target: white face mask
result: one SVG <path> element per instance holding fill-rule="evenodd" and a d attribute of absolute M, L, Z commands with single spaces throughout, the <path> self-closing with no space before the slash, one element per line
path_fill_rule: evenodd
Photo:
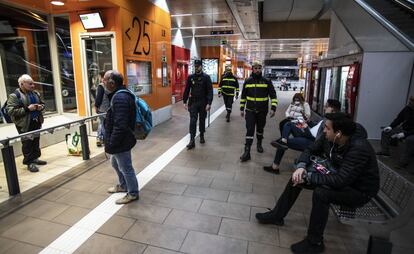
<path fill-rule="evenodd" d="M 300 105 L 300 101 L 296 101 L 293 103 L 297 106 Z"/>

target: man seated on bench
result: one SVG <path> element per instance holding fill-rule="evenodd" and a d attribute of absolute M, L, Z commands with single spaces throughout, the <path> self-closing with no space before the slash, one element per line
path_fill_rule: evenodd
<path fill-rule="evenodd" d="M 306 127 L 303 131 L 304 135 L 298 135 L 295 133 L 301 133 L 303 130 L 297 130 L 292 132 L 293 136 L 288 138 L 285 146 L 277 141 L 272 141 L 271 145 L 277 148 L 274 160 L 271 166 L 264 166 L 263 169 L 268 172 L 276 174 L 280 174 L 279 167 L 280 163 L 283 157 L 285 152 L 288 148 L 299 151 L 303 151 L 318 138 L 323 135 L 324 123 L 325 119 L 321 119 L 317 124 L 313 124 L 313 128 Z M 325 114 L 329 113 L 340 112 L 341 107 L 341 103 L 337 100 L 333 99 L 328 99 L 324 107 L 324 112 Z M 287 126 L 284 128 L 291 128 L 293 127 Z"/>
<path fill-rule="evenodd" d="M 312 207 L 306 239 L 290 246 L 293 253 L 320 253 L 324 251 L 323 234 L 328 218 L 330 204 L 336 204 L 352 208 L 361 207 L 377 194 L 379 187 L 379 171 L 374 150 L 366 138 L 366 132 L 361 125 L 356 125 L 345 113 L 332 113 L 326 115 L 324 135 L 308 147 L 299 157 L 296 169 L 280 197 L 276 205 L 271 211 L 263 213 L 257 213 L 256 217 L 259 222 L 265 224 L 275 224 L 280 226 L 284 225 L 284 219 L 303 188 L 313 188 Z M 326 158 L 331 166 L 331 173 L 324 174 L 311 170 L 311 159 L 315 160 L 315 156 Z"/>
<path fill-rule="evenodd" d="M 407 167 L 409 163 L 409 158 L 413 155 L 414 151 L 414 96 L 410 96 L 408 104 L 402 110 L 389 126 L 383 129 L 381 140 L 381 151 L 377 152 L 377 155 L 390 156 L 389 146 L 393 140 L 397 141 L 400 140 L 405 139 L 405 144 L 400 159 L 399 157 L 398 167 L 403 168 Z"/>

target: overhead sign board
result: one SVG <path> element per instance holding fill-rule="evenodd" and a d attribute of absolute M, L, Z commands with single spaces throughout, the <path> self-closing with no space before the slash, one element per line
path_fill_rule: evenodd
<path fill-rule="evenodd" d="M 223 35 L 230 34 L 234 34 L 234 30 L 228 30 L 214 31 L 214 30 L 209 33 L 212 35 Z"/>

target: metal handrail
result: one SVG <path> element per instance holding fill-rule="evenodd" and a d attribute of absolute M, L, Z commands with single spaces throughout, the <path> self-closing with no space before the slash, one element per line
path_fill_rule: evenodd
<path fill-rule="evenodd" d="M 53 134 L 56 129 L 60 129 L 64 128 L 68 129 L 73 126 L 84 124 L 86 122 L 97 118 L 101 116 L 105 116 L 107 114 L 105 113 L 101 113 L 103 114 L 98 114 L 93 116 L 87 117 L 77 120 L 66 123 L 53 126 L 52 127 L 44 128 L 23 133 L 16 136 L 9 137 L 0 140 L 0 144 L 4 147 L 8 147 L 11 143 L 10 141 L 16 140 L 20 138 L 21 139 L 30 139 L 42 134 L 43 133 L 47 134 L 45 133 Z"/>
<path fill-rule="evenodd" d="M 389 31 L 397 38 L 400 39 L 403 43 L 405 45 L 411 50 L 414 51 L 414 42 L 413 42 L 404 34 L 389 21 L 386 19 L 376 11 L 363 0 L 356 0 L 354 1 L 358 4 L 374 18 Z"/>
<path fill-rule="evenodd" d="M 52 134 L 55 130 L 63 128 L 68 128 L 79 124 L 79 130 L 81 138 L 82 156 L 83 160 L 90 160 L 90 154 L 87 130 L 85 122 L 106 115 L 106 113 L 103 113 L 88 117 L 87 117 L 67 123 L 61 124 L 46 128 L 32 131 L 28 132 L 15 136 L 0 140 L 0 144 L 3 146 L 1 149 L 6 177 L 8 189 L 11 196 L 19 194 L 20 190 L 18 177 L 14 153 L 13 148 L 10 141 L 15 141 L 25 139 L 32 139 L 39 136 L 43 133 L 48 134 Z"/>
<path fill-rule="evenodd" d="M 393 2 L 397 3 L 397 4 L 406 9 L 414 13 L 414 1 L 406 0 L 393 0 Z"/>

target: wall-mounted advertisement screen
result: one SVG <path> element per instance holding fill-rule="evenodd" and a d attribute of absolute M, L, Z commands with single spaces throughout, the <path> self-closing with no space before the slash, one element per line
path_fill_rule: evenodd
<path fill-rule="evenodd" d="M 152 94 L 152 79 L 151 62 L 137 61 L 127 61 L 127 71 L 128 85 L 128 89 L 130 90 L 138 96 L 146 94 Z"/>
<path fill-rule="evenodd" d="M 212 59 L 204 58 L 206 59 L 202 59 L 202 64 L 203 72 L 209 75 L 211 79 L 212 83 L 218 83 L 218 59 Z"/>
<path fill-rule="evenodd" d="M 79 14 L 79 16 L 83 26 L 86 30 L 91 29 L 105 28 L 104 27 L 103 21 L 99 12 L 95 12 L 91 13 Z"/>

